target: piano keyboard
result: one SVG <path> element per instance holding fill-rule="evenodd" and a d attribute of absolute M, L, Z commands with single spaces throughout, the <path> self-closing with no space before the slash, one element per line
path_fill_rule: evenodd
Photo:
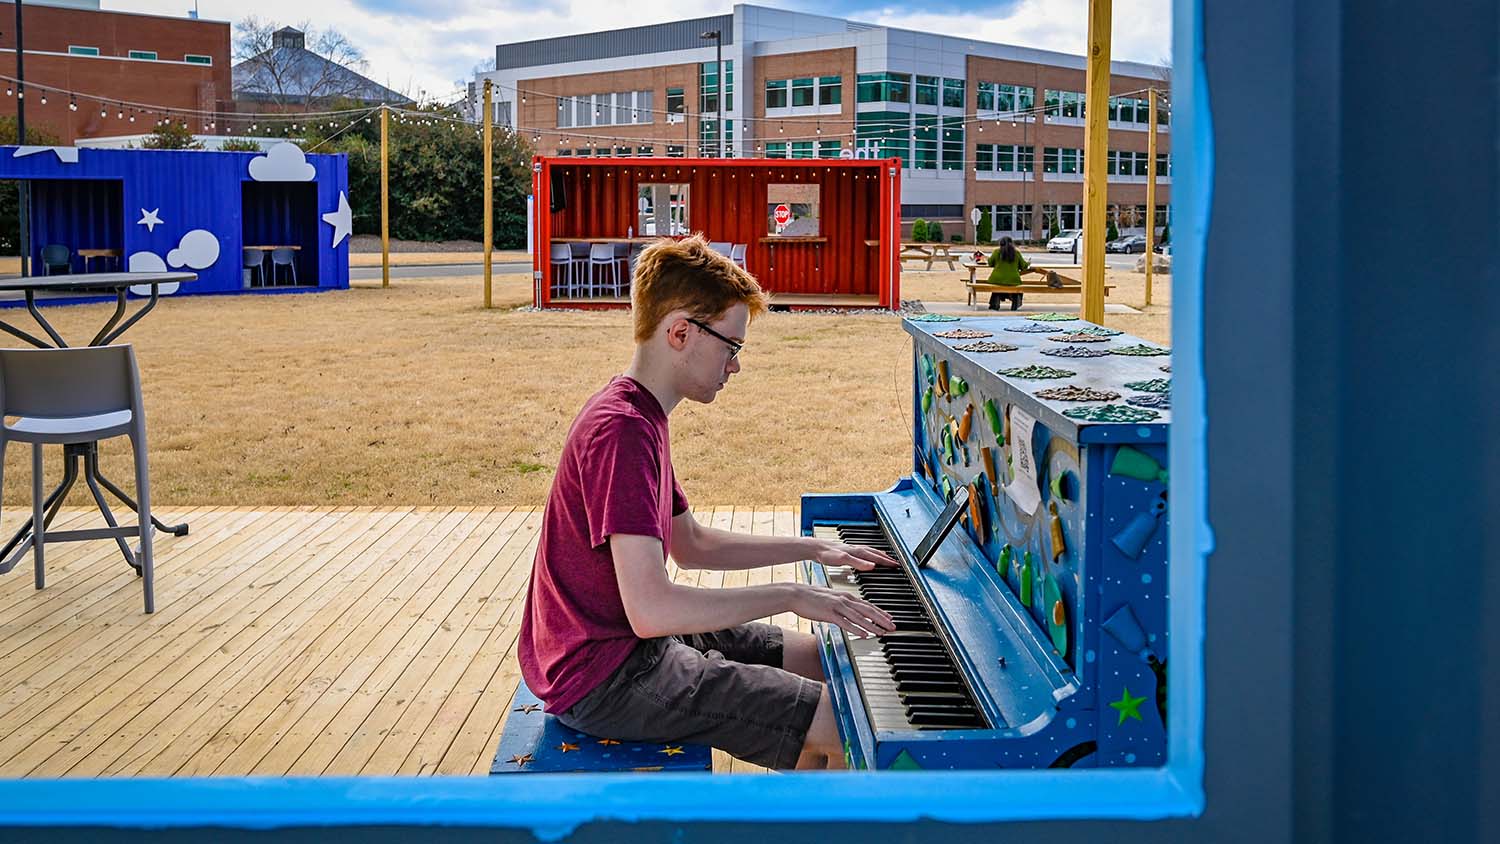
<path fill-rule="evenodd" d="M 826 570 L 831 589 L 854 593 L 891 614 L 895 622 L 896 632 L 876 638 L 845 638 L 873 726 L 877 730 L 931 730 L 986 729 L 990 726 L 974 699 L 919 594 L 904 569 L 884 568 L 864 573 L 846 567 Z M 879 524 L 815 525 L 813 535 L 876 548 L 899 559 Z"/>

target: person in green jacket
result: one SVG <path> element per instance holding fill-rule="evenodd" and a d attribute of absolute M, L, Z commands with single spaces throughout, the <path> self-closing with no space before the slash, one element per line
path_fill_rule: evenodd
<path fill-rule="evenodd" d="M 998 248 L 993 251 L 987 262 L 992 269 L 988 279 L 988 284 L 1007 286 L 1020 286 L 1022 282 L 1021 275 L 1028 273 L 1046 274 L 1044 270 L 1032 269 L 1029 263 L 1019 252 L 1010 236 L 1001 237 Z M 1003 299 L 1010 298 L 1011 310 L 1016 310 L 1021 306 L 1023 293 L 991 293 L 989 304 L 990 310 L 999 310 L 999 304 Z"/>

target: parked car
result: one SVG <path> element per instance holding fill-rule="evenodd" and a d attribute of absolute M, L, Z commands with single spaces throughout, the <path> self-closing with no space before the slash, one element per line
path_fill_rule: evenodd
<path fill-rule="evenodd" d="M 1106 252 L 1131 254 L 1138 252 L 1144 253 L 1146 247 L 1144 235 L 1127 235 L 1106 243 Z"/>
<path fill-rule="evenodd" d="M 1075 247 L 1075 241 L 1079 241 L 1078 245 L 1081 245 L 1082 229 L 1077 229 L 1061 231 L 1058 236 L 1051 238 L 1047 243 L 1046 247 L 1048 252 L 1072 252 Z"/>
<path fill-rule="evenodd" d="M 1154 247 L 1154 251 L 1158 254 L 1161 254 L 1170 257 L 1172 253 L 1171 248 L 1171 243 L 1159 244 Z"/>

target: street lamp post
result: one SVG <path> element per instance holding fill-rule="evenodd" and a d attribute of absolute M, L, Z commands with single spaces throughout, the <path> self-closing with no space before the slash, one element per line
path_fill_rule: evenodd
<path fill-rule="evenodd" d="M 701 33 L 700 38 L 714 40 L 716 52 L 715 68 L 717 116 L 715 126 L 715 157 L 723 157 L 723 132 L 724 76 L 722 62 L 722 34 L 720 30 L 714 30 Z"/>

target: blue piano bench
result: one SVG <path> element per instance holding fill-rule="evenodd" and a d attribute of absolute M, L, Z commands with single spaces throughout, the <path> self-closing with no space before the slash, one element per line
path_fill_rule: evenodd
<path fill-rule="evenodd" d="M 521 679 L 518 684 L 491 768 L 490 774 L 588 772 L 712 771 L 711 747 L 703 745 L 621 741 L 593 736 L 571 729 L 543 711 L 541 702 Z"/>

